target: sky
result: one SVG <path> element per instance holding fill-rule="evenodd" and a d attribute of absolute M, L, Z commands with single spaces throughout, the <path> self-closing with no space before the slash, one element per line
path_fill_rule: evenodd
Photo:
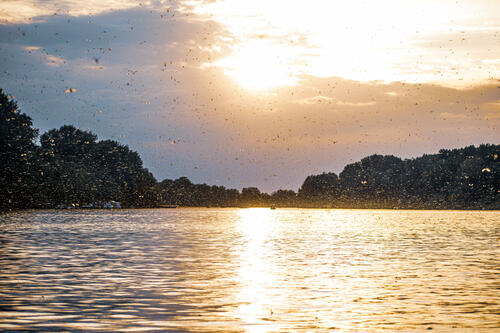
<path fill-rule="evenodd" d="M 279 189 L 298 189 L 307 175 L 325 172 L 341 172 L 344 166 L 372 154 L 390 154 L 405 158 L 434 153 L 441 149 L 500 142 L 500 2 L 493 0 L 458 1 L 402 0 L 361 1 L 201 0 L 144 1 L 118 0 L 57 1 L 37 0 L 1 0 L 0 5 L 0 88 L 15 98 L 23 112 L 27 113 L 42 132 L 68 124 L 93 132 L 101 139 L 114 139 L 139 152 L 147 168 L 160 180 L 186 176 L 194 182 L 237 188 L 256 186 L 267 193 Z"/>

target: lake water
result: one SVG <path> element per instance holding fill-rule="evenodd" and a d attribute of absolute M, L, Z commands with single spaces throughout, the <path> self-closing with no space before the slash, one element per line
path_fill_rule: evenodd
<path fill-rule="evenodd" d="M 500 212 L 270 209 L 156 209 L 152 210 L 27 211 L 0 216 L 0 330 L 69 331 L 242 331 L 255 332 L 294 331 L 315 332 L 332 330 L 336 332 L 417 331 L 491 332 L 500 330 Z"/>

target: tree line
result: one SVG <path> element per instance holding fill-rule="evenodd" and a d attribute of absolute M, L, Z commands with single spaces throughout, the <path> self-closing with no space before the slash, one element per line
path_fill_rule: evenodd
<path fill-rule="evenodd" d="M 347 165 L 340 174 L 326 173 L 307 177 L 298 193 L 298 198 L 309 205 L 345 208 L 399 208 L 422 209 L 500 209 L 500 145 L 483 144 L 477 147 L 473 146 L 453 150 L 441 149 L 438 154 L 426 155 L 412 159 L 403 160 L 394 156 L 371 155 L 358 162 Z"/>
<path fill-rule="evenodd" d="M 141 207 L 149 206 L 154 200 L 154 188 L 156 181 L 152 174 L 143 166 L 140 156 L 126 146 L 112 140 L 97 141 L 97 136 L 90 132 L 81 130 L 69 125 L 48 131 L 40 136 L 39 144 L 35 144 L 39 131 L 33 127 L 31 118 L 20 112 L 15 102 L 0 90 L 0 157 L 4 167 L 0 171 L 0 209 L 37 208 L 51 208 L 61 204 L 77 204 L 81 205 L 95 202 L 113 200 L 123 202 L 126 206 Z"/>
<path fill-rule="evenodd" d="M 442 150 L 437 154 L 402 160 L 394 156 L 373 155 L 346 166 L 340 174 L 328 173 L 308 176 L 298 191 L 280 189 L 271 194 L 263 193 L 256 187 L 247 187 L 240 191 L 219 186 L 193 183 L 185 176 L 175 180 L 167 179 L 160 182 L 145 168 L 138 153 L 114 140 L 98 140 L 96 134 L 67 125 L 51 130 L 39 136 L 39 131 L 33 127 L 31 118 L 19 110 L 16 103 L 0 89 L 0 156 L 3 166 L 0 170 L 0 210 L 32 208 L 52 208 L 58 205 L 84 205 L 97 202 L 118 201 L 125 207 L 160 207 L 183 206 L 232 207 L 266 206 L 293 207 L 457 209 L 500 209 L 500 145 L 483 144 L 478 147 L 471 146 L 460 149 Z"/>

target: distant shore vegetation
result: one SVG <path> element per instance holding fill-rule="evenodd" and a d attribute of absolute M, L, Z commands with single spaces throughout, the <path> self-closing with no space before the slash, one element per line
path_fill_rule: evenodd
<path fill-rule="evenodd" d="M 39 136 L 39 131 L 33 127 L 32 119 L 18 109 L 17 104 L 0 89 L 0 159 L 2 163 L 0 170 L 0 210 L 66 207 L 92 207 L 94 203 L 118 202 L 124 207 L 172 207 L 181 206 L 196 207 L 239 207 L 270 206 L 282 207 L 440 209 L 500 209 L 500 145 L 485 144 L 450 150 L 444 149 L 438 153 L 404 160 L 394 156 L 371 155 L 358 162 L 347 165 L 339 175 L 331 172 L 307 176 L 298 191 L 280 189 L 271 194 L 263 193 L 256 187 L 247 187 L 240 191 L 219 186 L 193 183 L 186 177 L 158 181 L 144 166 L 138 153 L 114 140 L 99 140 L 95 134 L 67 125 L 49 131 Z"/>

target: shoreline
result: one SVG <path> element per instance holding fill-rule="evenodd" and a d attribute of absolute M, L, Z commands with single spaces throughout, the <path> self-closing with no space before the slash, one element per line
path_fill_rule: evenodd
<path fill-rule="evenodd" d="M 269 206 L 256 206 L 240 207 L 236 206 L 232 207 L 223 207 L 187 206 L 180 206 L 176 207 L 134 207 L 112 208 L 41 208 L 29 208 L 15 209 L 0 211 L 0 215 L 9 213 L 13 213 L 27 211 L 59 211 L 63 212 L 74 211 L 113 211 L 117 212 L 129 210 L 184 210 L 188 209 L 211 210 L 223 210 L 242 209 L 260 209 L 281 210 L 349 210 L 372 211 L 437 211 L 441 212 L 445 211 L 480 212 L 500 212 L 500 209 L 493 209 L 453 208 L 370 208 L 348 207 L 315 207 L 293 206 L 282 207 L 278 206 L 273 209 Z"/>

